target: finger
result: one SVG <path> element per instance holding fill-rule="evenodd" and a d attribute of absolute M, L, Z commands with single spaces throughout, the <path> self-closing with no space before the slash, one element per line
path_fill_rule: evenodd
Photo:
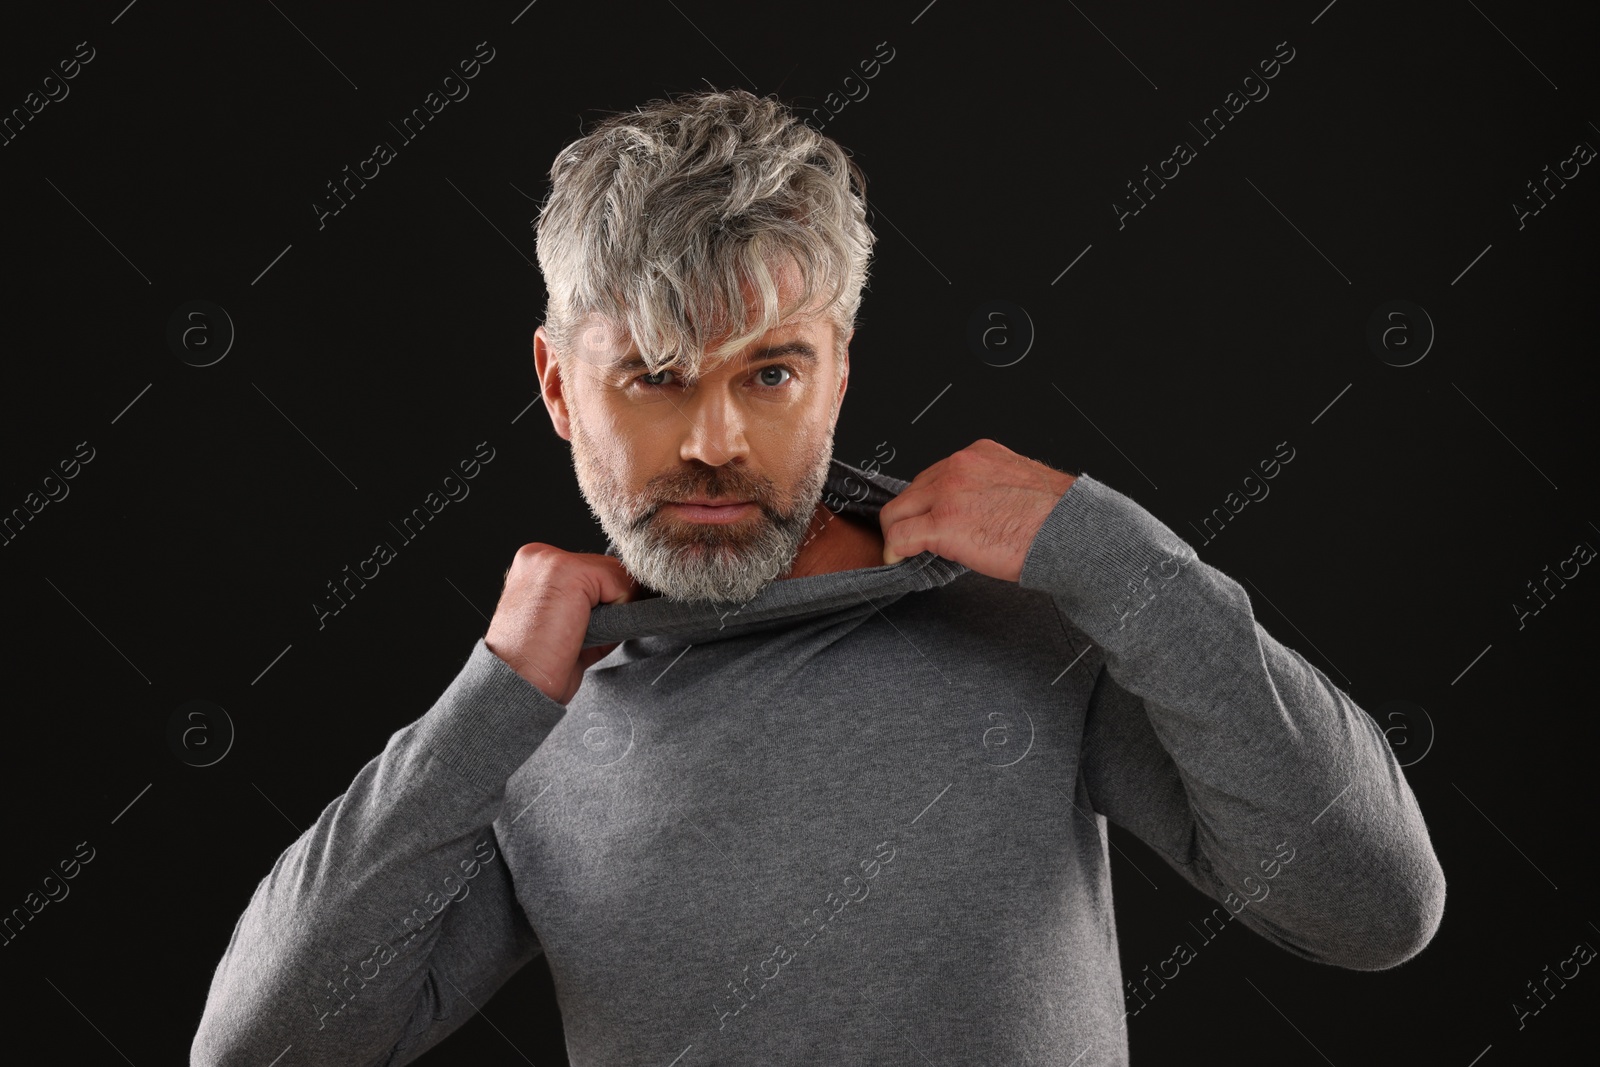
<path fill-rule="evenodd" d="M 884 560 L 886 564 L 896 563 L 925 551 L 938 552 L 938 539 L 934 530 L 931 514 L 925 512 L 899 520 L 893 524 L 891 529 L 885 531 L 884 542 Z"/>
<path fill-rule="evenodd" d="M 931 501 L 924 500 L 922 492 L 914 482 L 881 507 L 878 516 L 880 528 L 886 538 L 896 523 L 927 510 L 931 507 Z"/>
<path fill-rule="evenodd" d="M 578 663 L 581 670 L 586 670 L 595 663 L 602 659 L 617 647 L 618 643 L 604 645 L 582 650 L 578 658 Z"/>
<path fill-rule="evenodd" d="M 932 502 L 929 492 L 949 463 L 948 457 L 922 470 L 912 479 L 903 490 L 882 506 L 879 513 L 880 523 L 886 527 L 897 520 L 929 510 Z"/>
<path fill-rule="evenodd" d="M 602 560 L 599 570 L 600 592 L 598 603 L 621 603 L 636 599 L 640 586 L 620 560 L 606 555 Z"/>

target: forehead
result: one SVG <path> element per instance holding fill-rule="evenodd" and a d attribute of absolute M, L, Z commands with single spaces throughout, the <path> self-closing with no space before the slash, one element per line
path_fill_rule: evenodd
<path fill-rule="evenodd" d="M 792 312 L 769 331 L 748 342 L 743 349 L 716 363 L 743 363 L 769 357 L 775 347 L 796 341 L 810 342 L 803 348 L 777 353 L 801 358 L 827 358 L 839 340 L 833 317 L 827 314 L 827 294 L 825 287 L 814 293 L 806 306 Z M 604 367 L 625 363 L 630 366 L 642 365 L 641 352 L 627 330 L 627 324 L 610 314 L 596 312 L 584 317 L 578 333 L 579 346 L 588 361 Z M 779 306 L 791 305 L 802 293 L 806 277 L 798 262 L 788 252 L 774 252 L 764 260 L 775 287 Z M 763 300 L 749 276 L 740 277 L 739 288 L 744 302 L 745 320 L 736 327 L 703 340 L 699 359 L 690 358 L 687 362 L 710 370 L 714 368 L 707 354 L 724 342 L 730 335 L 745 332 L 761 314 Z M 659 363 L 665 353 L 650 353 Z"/>
<path fill-rule="evenodd" d="M 737 365 L 781 357 L 794 362 L 816 365 L 829 360 L 835 348 L 837 325 L 814 305 L 790 315 L 776 327 L 752 341 L 745 349 L 726 358 L 724 362 Z M 607 369 L 644 369 L 646 365 L 639 347 L 621 324 L 599 313 L 591 313 L 582 320 L 583 325 L 579 332 L 579 348 L 585 361 Z M 703 365 L 708 370 L 713 369 L 708 359 Z"/>
<path fill-rule="evenodd" d="M 786 340 L 773 340 L 778 331 L 759 341 L 745 352 L 728 357 L 723 365 L 739 366 L 778 359 L 815 368 L 825 364 L 831 357 L 830 333 L 825 333 L 815 341 L 795 335 Z M 615 353 L 600 364 L 608 370 L 626 372 L 643 372 L 650 369 L 635 347 L 630 345 L 627 349 Z"/>

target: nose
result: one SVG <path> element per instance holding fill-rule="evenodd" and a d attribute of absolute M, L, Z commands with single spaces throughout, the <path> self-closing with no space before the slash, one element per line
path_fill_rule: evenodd
<path fill-rule="evenodd" d="M 697 460 L 714 468 L 748 456 L 748 444 L 745 434 L 745 413 L 741 410 L 737 399 L 722 382 L 703 381 L 680 406 L 680 412 L 685 419 L 680 447 L 680 460 Z"/>

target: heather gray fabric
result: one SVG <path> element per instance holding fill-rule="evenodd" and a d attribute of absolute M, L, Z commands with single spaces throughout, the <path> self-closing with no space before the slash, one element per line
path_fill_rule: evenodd
<path fill-rule="evenodd" d="M 1244 590 L 1133 501 L 1085 474 L 1058 501 L 1030 548 L 1019 584 L 992 579 L 926 552 L 898 564 L 778 581 L 747 605 L 677 604 L 659 598 L 596 608 L 586 643 L 624 642 L 590 670 L 569 707 L 551 701 L 478 642 L 432 709 L 398 732 L 260 882 L 214 973 L 191 1064 L 406 1064 L 445 1038 L 540 950 L 553 975 L 574 1066 L 752 1064 L 1126 1064 L 1126 1005 L 1138 1009 L 1154 971 L 1122 979 L 1112 905 L 1107 819 L 1137 835 L 1216 905 L 1215 928 L 1234 919 L 1293 954 L 1345 968 L 1381 969 L 1406 961 L 1429 941 L 1442 918 L 1445 884 L 1417 803 L 1375 722 L 1319 671 L 1260 628 Z M 844 495 L 847 475 L 870 490 L 852 509 L 871 516 L 907 483 L 833 461 L 829 487 Z"/>

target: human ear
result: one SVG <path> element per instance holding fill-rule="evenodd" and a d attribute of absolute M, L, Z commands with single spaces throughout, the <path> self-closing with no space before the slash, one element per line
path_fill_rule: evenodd
<path fill-rule="evenodd" d="M 849 352 L 848 347 L 854 331 L 846 337 L 839 349 L 838 393 L 836 397 L 834 417 L 837 418 L 848 383 L 849 369 Z"/>
<path fill-rule="evenodd" d="M 571 441 L 568 405 L 568 399 L 564 391 L 565 384 L 562 378 L 560 364 L 543 325 L 535 329 L 533 345 L 536 373 L 540 382 L 542 397 L 556 431 L 563 440 Z"/>

